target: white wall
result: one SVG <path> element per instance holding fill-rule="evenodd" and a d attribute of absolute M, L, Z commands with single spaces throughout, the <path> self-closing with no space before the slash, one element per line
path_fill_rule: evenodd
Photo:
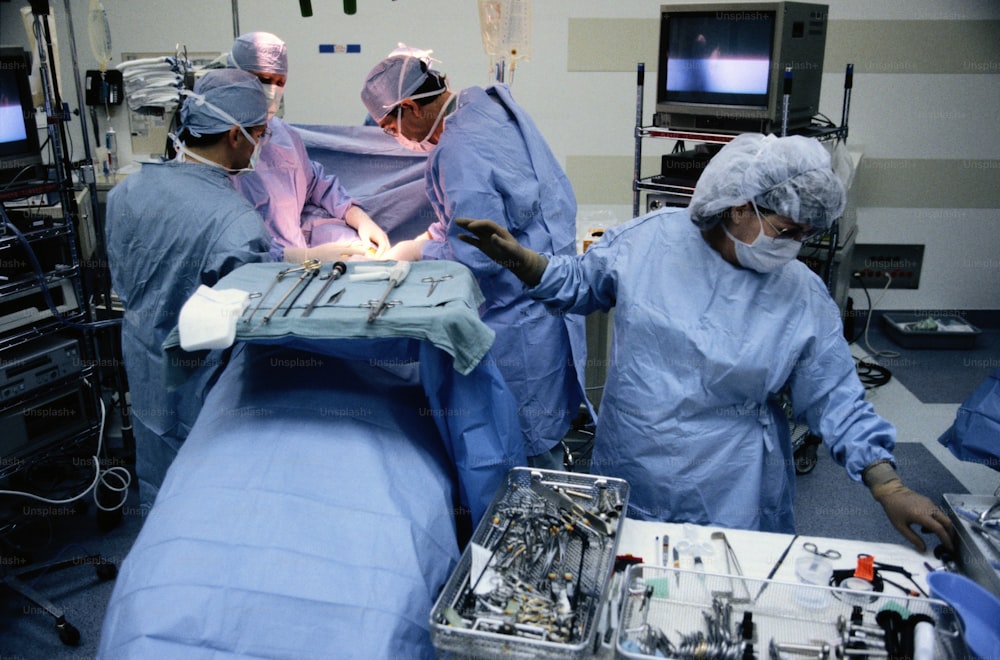
<path fill-rule="evenodd" d="M 238 2 L 240 31 L 268 30 L 288 41 L 291 75 L 286 93 L 286 119 L 298 123 L 351 124 L 360 122 L 365 112 L 358 95 L 364 76 L 398 41 L 433 50 L 455 88 L 489 82 L 488 60 L 480 40 L 477 4 L 471 0 L 361 0 L 356 16 L 345 16 L 341 2 L 314 0 L 312 18 L 302 18 L 295 0 L 243 0 Z M 634 150 L 635 71 L 570 72 L 567 45 L 570 19 L 657 19 L 660 0 L 534 0 L 532 59 L 517 68 L 513 93 L 535 118 L 558 158 L 630 157 Z M 1000 48 L 982 55 L 983 66 L 974 75 L 869 73 L 856 75 L 851 116 L 851 145 L 864 148 L 866 159 L 977 159 L 1000 174 Z M 860 243 L 924 243 L 927 247 L 919 291 L 889 290 L 881 306 L 888 309 L 1000 309 L 1000 210 L 996 208 L 904 208 L 875 204 L 859 208 Z M 233 40 L 232 2 L 220 0 L 177 0 L 167 3 L 144 0 L 103 0 L 110 21 L 116 65 L 122 52 L 172 52 L 179 43 L 194 51 L 227 51 Z M 1000 19 L 1000 2 L 989 0 L 828 0 L 831 21 L 886 20 L 886 40 L 892 40 L 891 21 L 972 21 Z M 621 198 L 581 206 L 581 226 L 609 213 L 620 221 L 630 217 L 630 172 L 621 173 Z M 87 36 L 87 0 L 71 0 L 80 70 L 97 68 Z M 18 12 L 22 2 L 0 2 L 0 40 L 5 44 L 27 44 Z M 75 107 L 64 2 L 55 2 L 65 95 Z M 822 110 L 835 120 L 840 118 L 842 75 L 824 75 Z M 361 54 L 318 54 L 320 44 L 361 44 Z M 124 107 L 113 110 L 112 122 L 120 136 L 129 134 Z M 652 115 L 653 97 L 646 93 L 645 118 Z M 128 140 L 121 140 L 123 162 L 129 161 Z M 83 158 L 80 137 L 75 137 L 75 158 Z M 631 44 L 601 44 L 605 48 L 628 48 Z M 992 177 L 1000 189 L 1000 176 Z"/>

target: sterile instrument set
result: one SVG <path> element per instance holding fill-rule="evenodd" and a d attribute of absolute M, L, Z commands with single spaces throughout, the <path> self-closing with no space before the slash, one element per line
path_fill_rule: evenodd
<path fill-rule="evenodd" d="M 628 499 L 628 484 L 621 480 L 570 473 L 514 467 L 497 494 L 432 611 L 432 635 L 436 648 L 471 655 L 488 655 L 498 642 L 517 655 L 577 653 L 587 648 L 596 637 L 602 598 L 607 586 Z"/>

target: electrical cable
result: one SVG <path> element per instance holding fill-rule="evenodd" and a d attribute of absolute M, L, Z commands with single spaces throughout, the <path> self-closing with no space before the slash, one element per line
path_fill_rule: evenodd
<path fill-rule="evenodd" d="M 891 275 L 886 274 L 887 282 L 877 300 L 872 302 L 867 286 L 865 286 L 858 273 L 853 274 L 860 281 L 868 303 L 868 312 L 863 330 L 849 343 L 856 343 L 860 338 L 864 337 L 864 346 L 869 355 L 863 358 L 855 357 L 856 371 L 865 389 L 874 389 L 885 385 L 891 380 L 892 374 L 890 369 L 877 363 L 874 358 L 892 358 L 899 357 L 900 353 L 893 351 L 880 351 L 873 348 L 869 340 L 869 331 L 875 309 L 885 295 L 892 281 Z"/>
<path fill-rule="evenodd" d="M 101 414 L 98 437 L 98 444 L 95 454 L 91 457 L 94 463 L 95 469 L 94 478 L 86 489 L 80 493 L 71 497 L 62 499 L 52 499 L 24 491 L 0 490 L 0 495 L 8 495 L 25 497 L 46 503 L 58 505 L 69 504 L 81 499 L 92 491 L 95 504 L 99 509 L 108 512 L 115 511 L 123 507 L 127 499 L 127 491 L 131 483 L 131 476 L 127 469 L 121 466 L 114 466 L 102 471 L 99 457 L 101 453 L 107 412 L 103 400 L 100 400 Z M 112 507 L 106 507 L 99 502 L 98 495 L 98 485 L 104 486 L 110 491 L 124 494 L 119 503 Z M 118 481 L 117 485 L 110 484 L 105 479 L 111 475 Z M 86 386 L 92 387 L 88 380 L 84 379 Z"/>
<path fill-rule="evenodd" d="M 83 330 L 96 329 L 121 325 L 123 319 L 112 319 L 101 321 L 79 323 L 66 319 L 58 309 L 52 298 L 45 274 L 29 241 L 24 235 L 10 220 L 4 208 L 0 204 L 0 218 L 3 222 L 4 226 L 13 232 L 22 244 L 31 264 L 42 291 L 46 303 L 54 318 L 65 326 Z"/>

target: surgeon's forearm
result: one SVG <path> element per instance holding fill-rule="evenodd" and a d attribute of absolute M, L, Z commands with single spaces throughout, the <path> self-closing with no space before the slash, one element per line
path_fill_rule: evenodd
<path fill-rule="evenodd" d="M 357 230 L 366 222 L 374 222 L 361 207 L 352 204 L 345 215 L 344 220 L 347 225 Z"/>

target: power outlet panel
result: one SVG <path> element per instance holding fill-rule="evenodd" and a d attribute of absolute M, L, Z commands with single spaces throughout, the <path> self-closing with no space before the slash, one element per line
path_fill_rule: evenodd
<path fill-rule="evenodd" d="M 865 287 L 869 289 L 884 288 L 889 280 L 889 288 L 898 289 L 918 289 L 925 245 L 887 244 L 855 244 L 851 261 L 853 273 L 860 277 L 852 277 L 851 287 Z"/>

